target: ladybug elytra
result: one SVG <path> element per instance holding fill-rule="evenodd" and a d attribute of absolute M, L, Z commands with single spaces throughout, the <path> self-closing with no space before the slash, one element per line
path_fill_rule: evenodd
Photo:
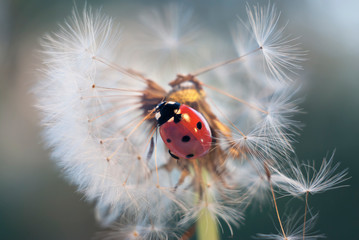
<path fill-rule="evenodd" d="M 210 149 L 212 141 L 211 132 L 209 125 L 204 117 L 196 110 L 186 105 L 171 101 L 167 102 L 163 101 L 155 107 L 156 114 L 155 116 L 158 124 L 161 137 L 168 149 L 171 156 L 176 159 L 183 158 L 188 159 L 201 157 L 208 153 Z"/>

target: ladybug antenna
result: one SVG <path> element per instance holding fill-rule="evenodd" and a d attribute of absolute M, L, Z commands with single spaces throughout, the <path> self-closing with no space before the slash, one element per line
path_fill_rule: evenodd
<path fill-rule="evenodd" d="M 161 103 L 166 103 L 166 96 L 164 96 L 161 101 Z"/>
<path fill-rule="evenodd" d="M 166 103 L 166 97 L 167 96 L 163 97 L 159 104 L 155 105 L 157 106 L 152 109 L 147 111 L 149 112 L 153 111 L 154 112 L 158 111 L 160 107 Z"/>

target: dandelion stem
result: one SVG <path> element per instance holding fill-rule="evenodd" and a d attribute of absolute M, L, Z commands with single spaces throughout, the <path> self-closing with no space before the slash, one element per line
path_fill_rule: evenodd
<path fill-rule="evenodd" d="M 217 63 L 203 68 L 198 70 L 193 73 L 190 74 L 193 76 L 197 76 L 207 72 L 225 65 L 237 62 L 241 60 L 245 57 L 254 53 L 262 49 L 262 47 L 260 47 L 258 48 L 253 50 L 243 55 L 233 59 L 227 60 L 223 62 Z"/>
<path fill-rule="evenodd" d="M 306 219 L 308 204 L 308 199 L 309 191 L 306 192 L 305 207 L 304 219 L 303 228 L 303 240 L 305 240 L 306 223 Z"/>
<path fill-rule="evenodd" d="M 202 171 L 202 181 L 203 193 L 206 200 L 206 207 L 203 208 L 200 214 L 200 216 L 196 223 L 197 229 L 197 236 L 199 240 L 216 240 L 220 239 L 219 236 L 218 230 L 217 223 L 208 209 L 208 204 L 213 200 L 207 190 L 207 181 L 209 177 L 207 172 L 204 168 Z"/>
<path fill-rule="evenodd" d="M 198 230 L 197 231 L 197 235 L 199 240 L 217 240 L 219 239 L 217 225 L 215 221 L 208 210 L 207 208 L 203 209 L 201 214 L 197 222 L 197 226 Z"/>

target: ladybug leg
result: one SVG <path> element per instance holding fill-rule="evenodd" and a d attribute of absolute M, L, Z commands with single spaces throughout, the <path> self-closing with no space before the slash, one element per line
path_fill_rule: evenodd
<path fill-rule="evenodd" d="M 168 151 L 172 158 L 179 160 L 178 159 L 180 158 L 172 153 L 171 152 L 170 150 Z"/>
<path fill-rule="evenodd" d="M 154 151 L 154 139 L 152 135 L 150 142 L 150 146 L 147 154 L 147 162 L 150 158 L 151 159 L 152 156 Z"/>
<path fill-rule="evenodd" d="M 158 168 L 159 170 L 164 169 L 168 172 L 170 172 L 179 165 L 177 163 L 173 158 L 169 158 L 168 162 L 162 165 Z"/>
<path fill-rule="evenodd" d="M 163 169 L 169 173 L 175 168 L 180 168 L 181 170 L 181 175 L 176 185 L 175 185 L 173 190 L 176 191 L 177 188 L 182 185 L 185 179 L 190 173 L 188 165 L 185 161 L 181 161 L 181 159 L 176 159 L 176 161 L 175 162 L 174 158 L 169 158 L 169 161 L 165 164 L 160 166 L 158 169 L 159 170 Z M 151 174 L 153 171 L 155 170 L 151 170 Z"/>
<path fill-rule="evenodd" d="M 175 159 L 171 157 L 170 157 L 167 163 L 163 164 L 164 165 L 159 166 L 158 170 L 164 169 L 168 172 L 170 172 L 175 168 L 179 168 L 181 170 L 185 169 L 183 168 L 188 168 L 187 165 L 183 164 L 183 160 L 182 162 L 181 159 Z"/>
<path fill-rule="evenodd" d="M 173 190 L 176 191 L 177 188 L 182 185 L 185 179 L 190 173 L 189 168 L 187 162 L 181 160 L 180 158 L 176 159 L 176 163 L 178 164 L 174 164 L 173 158 L 171 158 L 168 163 L 162 166 L 161 167 L 161 168 L 165 168 L 168 172 L 172 171 L 175 167 L 177 167 L 181 169 L 181 175 L 176 185 L 175 185 Z"/>
<path fill-rule="evenodd" d="M 181 175 L 177 183 L 174 188 L 174 190 L 175 192 L 177 188 L 182 185 L 185 179 L 189 174 L 190 176 L 190 172 L 188 168 L 186 167 L 184 167 L 181 173 Z"/>

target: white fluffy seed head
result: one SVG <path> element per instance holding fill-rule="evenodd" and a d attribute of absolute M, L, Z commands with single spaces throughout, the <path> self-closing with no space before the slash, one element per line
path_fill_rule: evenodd
<path fill-rule="evenodd" d="M 159 210 L 161 208 L 157 203 L 166 199 L 169 203 L 169 208 L 185 210 L 197 208 L 193 201 L 193 188 L 186 189 L 192 182 L 187 178 L 182 187 L 173 192 L 169 187 L 176 185 L 180 175 L 178 170 L 166 171 L 160 169 L 158 173 L 162 188 L 158 188 L 156 175 L 154 174 L 155 162 L 146 160 L 146 150 L 140 147 L 149 145 L 149 138 L 138 133 L 149 132 L 150 125 L 146 124 L 139 125 L 135 133 L 132 129 L 140 123 L 143 114 L 138 100 L 140 92 L 146 86 L 140 81 L 135 81 L 122 73 L 116 65 L 109 64 L 108 60 L 115 59 L 114 52 L 118 44 L 119 32 L 112 19 L 86 8 L 81 14 L 76 9 L 57 33 L 47 35 L 42 42 L 44 57 L 44 80 L 39 83 L 36 90 L 45 128 L 44 135 L 48 146 L 53 149 L 52 155 L 64 170 L 68 179 L 79 187 L 89 200 L 96 201 L 97 217 L 104 225 L 108 225 L 125 212 L 143 213 L 151 209 Z M 192 43 L 198 35 L 194 34 L 194 29 L 188 32 L 173 28 L 174 23 L 169 22 L 169 29 L 156 28 L 160 40 L 168 43 L 169 37 L 181 46 Z M 209 205 L 212 214 L 228 220 L 233 218 L 232 209 L 227 207 L 220 194 L 216 193 L 213 197 L 215 201 Z M 268 147 L 269 139 L 260 140 L 260 136 L 248 134 L 245 142 L 250 149 L 259 144 L 269 150 L 277 146 Z M 157 164 L 160 166 L 166 162 L 168 158 L 163 146 L 158 142 Z M 157 18 L 152 18 L 156 26 L 160 26 L 158 13 L 152 13 Z M 188 23 L 191 14 L 185 15 L 176 14 L 176 16 L 188 16 L 180 20 Z M 173 48 L 173 45 L 165 45 L 167 50 Z M 170 14 L 175 10 L 171 5 Z"/>
<path fill-rule="evenodd" d="M 216 45 L 204 44 L 207 37 L 201 38 L 203 32 L 193 24 L 192 13 L 170 4 L 163 17 L 156 11 L 150 11 L 141 17 L 147 30 L 140 29 L 132 46 L 122 55 L 127 59 L 117 59 L 117 51 L 120 39 L 118 27 L 113 20 L 87 7 L 81 14 L 75 9 L 72 15 L 56 33 L 45 36 L 42 42 L 44 58 L 43 78 L 35 89 L 44 127 L 44 138 L 48 147 L 52 149 L 52 156 L 64 171 L 67 178 L 90 200 L 96 202 L 96 218 L 106 227 L 117 221 L 111 232 L 105 235 L 109 239 L 177 239 L 206 210 L 215 219 L 221 219 L 231 227 L 243 219 L 244 210 L 256 200 L 266 200 L 270 189 L 262 164 L 270 162 L 274 186 L 286 183 L 288 193 L 302 191 L 295 187 L 303 186 L 302 177 L 288 182 L 289 176 L 279 168 L 293 154 L 292 141 L 300 125 L 291 117 L 299 111 L 294 94 L 288 83 L 290 72 L 297 68 L 301 55 L 288 39 L 283 36 L 283 28 L 276 29 L 278 16 L 272 7 L 247 9 L 249 18 L 248 28 L 254 36 L 255 43 L 260 50 L 243 60 L 257 62 L 263 69 L 254 72 L 251 65 L 243 71 L 234 66 L 231 73 L 216 70 L 205 75 L 209 79 L 214 79 L 236 98 L 221 95 L 217 92 L 208 90 L 209 103 L 220 121 L 226 124 L 230 130 L 231 139 L 221 134 L 217 137 L 218 147 L 225 150 L 229 147 L 246 152 L 246 157 L 233 158 L 230 154 L 217 175 L 207 177 L 205 184 L 194 175 L 192 168 L 186 169 L 189 173 L 181 185 L 177 185 L 184 171 L 174 159 L 169 158 L 168 152 L 147 116 L 142 104 L 143 91 L 148 87 L 147 78 L 137 71 L 128 71 L 113 62 L 127 63 L 135 70 L 140 70 L 151 76 L 158 76 L 160 85 L 173 79 L 179 71 L 194 72 L 198 63 L 208 56 L 208 49 L 215 49 Z M 333 174 L 337 167 L 329 171 L 331 159 L 306 189 L 326 190 L 332 188 L 343 181 L 346 173 Z M 140 51 L 132 51 L 136 45 L 141 45 Z M 200 187 L 204 197 L 198 200 Z M 289 165 L 296 174 L 296 166 Z M 200 45 L 203 51 L 196 51 Z M 133 61 L 136 56 L 139 60 Z"/>

